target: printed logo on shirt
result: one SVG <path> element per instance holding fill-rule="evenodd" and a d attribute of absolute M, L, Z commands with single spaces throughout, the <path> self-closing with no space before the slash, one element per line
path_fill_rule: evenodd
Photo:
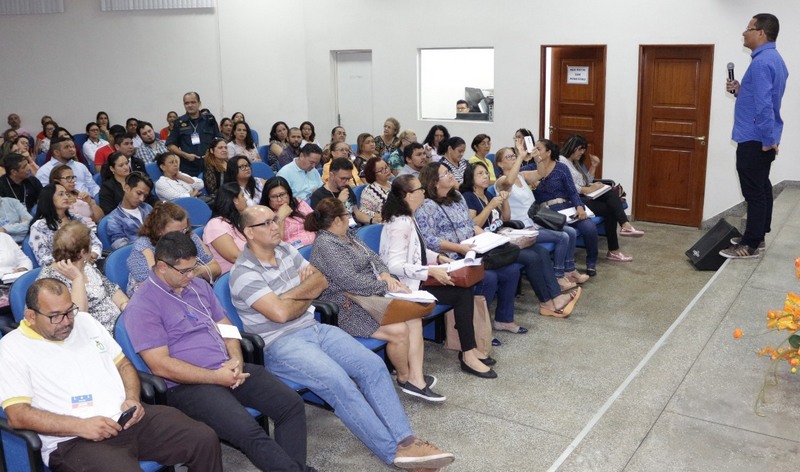
<path fill-rule="evenodd" d="M 100 352 L 106 352 L 106 348 L 104 344 L 98 339 L 95 339 L 94 342 L 95 342 L 95 346 L 98 350 Z"/>
<path fill-rule="evenodd" d="M 72 410 L 81 410 L 81 409 L 93 407 L 93 394 L 88 394 L 86 395 L 80 395 L 71 397 Z"/>

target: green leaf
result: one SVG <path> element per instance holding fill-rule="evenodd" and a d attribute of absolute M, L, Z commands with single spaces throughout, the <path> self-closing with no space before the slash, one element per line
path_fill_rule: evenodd
<path fill-rule="evenodd" d="M 794 335 L 790 336 L 788 340 L 790 345 L 795 349 L 800 349 L 800 335 L 794 334 Z"/>

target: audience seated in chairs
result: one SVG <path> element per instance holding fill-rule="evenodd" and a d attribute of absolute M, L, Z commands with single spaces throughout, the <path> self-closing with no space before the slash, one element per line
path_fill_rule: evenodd
<path fill-rule="evenodd" d="M 384 225 L 381 237 L 380 256 L 391 274 L 412 290 L 424 289 L 434 295 L 440 303 L 451 305 L 454 310 L 456 327 L 462 350 L 459 354 L 462 370 L 482 378 L 497 378 L 496 374 L 489 366 L 494 365 L 495 361 L 479 351 L 477 347 L 473 323 L 474 309 L 472 288 L 456 287 L 445 269 L 431 266 L 450 262 L 451 259 L 427 248 L 414 219 L 414 213 L 424 202 L 424 192 L 417 177 L 408 175 L 397 177 L 392 184 L 391 191 L 383 210 Z M 419 286 L 430 277 L 436 279 L 442 286 Z"/>
<path fill-rule="evenodd" d="M 98 150 L 109 145 L 108 141 L 100 136 L 100 126 L 95 122 L 91 122 L 86 125 L 85 131 L 87 135 L 87 140 L 83 143 L 82 149 L 84 157 L 96 165 L 95 156 Z"/>
<path fill-rule="evenodd" d="M 157 155 L 156 162 L 163 174 L 155 183 L 157 196 L 163 201 L 168 201 L 184 197 L 196 197 L 204 187 L 203 181 L 180 171 L 180 158 L 175 154 L 170 152 Z"/>
<path fill-rule="evenodd" d="M 269 151 L 267 161 L 266 163 L 272 167 L 273 171 L 277 173 L 279 168 L 278 163 L 278 157 L 281 155 L 288 145 L 288 137 L 289 127 L 284 121 L 278 121 L 273 124 L 270 131 L 269 140 Z"/>
<path fill-rule="evenodd" d="M 467 161 L 470 163 L 480 162 L 485 166 L 489 174 L 490 184 L 494 184 L 497 179 L 495 165 L 487 156 L 489 155 L 491 148 L 491 137 L 485 134 L 477 134 L 470 145 L 475 154 Z"/>
<path fill-rule="evenodd" d="M 564 231 L 575 234 L 577 229 L 583 236 L 587 254 L 586 258 L 587 274 L 591 276 L 596 275 L 596 264 L 598 257 L 598 236 L 596 226 L 592 219 L 587 217 L 585 206 L 578 193 L 567 165 L 558 162 L 559 152 L 558 146 L 550 140 L 543 139 L 536 142 L 536 148 L 537 171 L 541 179 L 532 191 L 538 203 L 555 211 L 571 208 L 575 209 L 578 220 L 564 226 Z"/>
<path fill-rule="evenodd" d="M 60 165 L 52 169 L 50 176 L 50 184 L 58 182 L 65 187 L 70 197 L 70 213 L 82 216 L 96 223 L 104 216 L 104 212 L 92 196 L 85 192 L 78 191 L 76 188 L 76 178 L 72 169 L 66 165 Z"/>
<path fill-rule="evenodd" d="M 313 213 L 306 217 L 306 229 L 317 233 L 310 261 L 328 280 L 328 286 L 322 293 L 319 299 L 335 303 L 339 308 L 338 326 L 353 336 L 378 339 L 389 342 L 386 352 L 397 371 L 397 381 L 403 392 L 433 402 L 443 401 L 447 398 L 432 391 L 423 371 L 424 349 L 421 318 L 404 322 L 381 325 L 362 307 L 348 298 L 347 294 L 366 296 L 382 296 L 389 292 L 410 292 L 409 288 L 393 276 L 378 255 L 369 248 L 349 227 L 350 216 L 341 201 L 335 198 L 327 198 L 320 202 Z"/>
<path fill-rule="evenodd" d="M 24 205 L 14 198 L 4 197 L 0 197 L 0 233 L 4 233 L 8 235 L 19 245 L 28 233 L 30 224 L 32 217 L 25 208 Z"/>
<path fill-rule="evenodd" d="M 316 141 L 316 136 L 315 127 L 312 122 L 308 121 L 303 121 L 300 126 L 301 135 L 302 139 L 300 147 L 301 149 L 307 144 L 314 144 L 321 148 L 320 143 Z"/>
<path fill-rule="evenodd" d="M 128 298 L 121 289 L 98 270 L 91 261 L 91 232 L 88 227 L 77 221 L 66 222 L 55 234 L 53 241 L 53 261 L 42 269 L 37 279 L 52 278 L 59 280 L 68 287 L 72 300 L 81 312 L 87 312 L 98 321 L 113 335 L 115 321 L 128 303 Z"/>
<path fill-rule="evenodd" d="M 393 153 L 400 145 L 400 139 L 398 135 L 400 131 L 400 122 L 391 116 L 384 121 L 382 134 L 374 136 L 376 148 L 375 152 L 380 158 L 384 155 Z"/>
<path fill-rule="evenodd" d="M 141 162 L 142 166 L 148 163 L 155 161 L 157 155 L 168 151 L 163 140 L 159 139 L 151 123 L 144 121 L 139 121 L 136 130 L 136 134 L 141 143 L 136 149 L 134 157 Z"/>
<path fill-rule="evenodd" d="M 31 248 L 36 258 L 36 262 L 41 266 L 46 266 L 52 262 L 53 237 L 55 232 L 62 226 L 72 220 L 78 221 L 93 229 L 90 235 L 91 241 L 90 258 L 94 261 L 102 255 L 102 245 L 94 231 L 94 222 L 80 215 L 72 214 L 69 210 L 71 197 L 65 187 L 59 183 L 53 183 L 44 187 L 41 193 L 36 213 L 31 223 L 29 240 Z"/>
<path fill-rule="evenodd" d="M 442 156 L 437 153 L 442 142 L 447 140 L 451 137 L 446 127 L 437 124 L 432 126 L 427 135 L 423 141 L 426 153 L 430 162 L 435 162 L 441 160 Z"/>
<path fill-rule="evenodd" d="M 450 171 L 440 162 L 426 164 L 418 177 L 425 194 L 425 201 L 414 214 L 427 248 L 453 259 L 459 259 L 472 250 L 472 246 L 459 243 L 483 231 L 471 219 L 466 202 L 457 189 L 458 184 Z M 490 306 L 497 295 L 497 304 L 495 312 L 495 323 L 512 332 L 523 334 L 527 329 L 514 324 L 514 301 L 520 274 L 519 265 L 509 264 L 492 270 L 486 270 L 484 279 L 475 286 L 474 293 L 486 297 L 487 306 Z"/>
<path fill-rule="evenodd" d="M 355 160 L 351 160 L 349 156 L 352 151 L 352 149 L 350 145 L 344 142 L 338 142 L 330 144 L 330 160 L 323 165 L 322 182 L 327 183 L 330 177 L 330 167 L 333 161 L 339 158 L 345 158 L 353 164 L 351 171 L 351 175 L 350 180 L 346 183 L 350 186 L 355 186 L 364 184 L 361 178 L 360 171 L 355 164 Z"/>
<path fill-rule="evenodd" d="M 164 234 L 174 231 L 182 231 L 190 235 L 197 248 L 198 258 L 198 264 L 194 270 L 194 275 L 202 278 L 211 283 L 220 275 L 221 270 L 219 265 L 203 242 L 192 230 L 186 211 L 178 205 L 168 202 L 162 202 L 157 204 L 146 218 L 137 238 L 134 243 L 133 249 L 127 262 L 130 273 L 127 292 L 131 296 L 137 287 L 146 280 L 155 262 L 154 249 L 158 241 Z"/>
<path fill-rule="evenodd" d="M 297 157 L 299 156 L 302 140 L 302 134 L 299 128 L 294 127 L 289 130 L 287 142 L 288 144 L 278 158 L 278 164 L 279 168 L 293 161 Z"/>
<path fill-rule="evenodd" d="M 575 256 L 576 232 L 567 226 L 561 231 L 554 230 L 538 227 L 528 215 L 528 211 L 536 201 L 530 187 L 539 185 L 541 178 L 537 171 L 520 171 L 522 161 L 516 156 L 524 154 L 524 142 L 520 137 L 517 141 L 517 154 L 510 148 L 501 148 L 496 153 L 496 163 L 503 172 L 502 176 L 498 178 L 494 188 L 499 192 L 508 192 L 508 200 L 511 219 L 521 221 L 526 228 L 534 228 L 538 230 L 537 243 L 554 243 L 553 262 L 555 275 L 563 291 L 574 289 L 577 283 L 582 283 L 588 280 L 588 276 L 580 273 L 575 269 Z"/>
<path fill-rule="evenodd" d="M 572 290 L 567 294 L 561 294 L 561 288 L 555 275 L 549 252 L 543 246 L 535 244 L 521 249 L 517 261 L 525 270 L 525 274 L 539 301 L 540 314 L 544 316 L 566 317 L 570 315 L 581 293 L 581 289 Z M 486 231 L 496 232 L 503 226 L 503 222 L 510 220 L 510 208 L 507 191 L 502 191 L 490 200 L 485 193 L 490 184 L 489 171 L 481 160 L 469 165 L 460 188 L 474 223 Z M 520 330 L 515 325 L 495 322 L 494 328 L 498 330 Z"/>
<path fill-rule="evenodd" d="M 24 272 L 32 269 L 32 262 L 23 252 L 18 244 L 17 245 L 10 235 L 4 232 L 0 232 L 0 277 L 17 272 Z M 5 284 L 0 284 L 0 308 L 9 306 L 9 285 Z"/>
<path fill-rule="evenodd" d="M 392 174 L 388 164 L 383 159 L 376 157 L 368 160 L 364 167 L 364 178 L 368 184 L 361 193 L 360 206 L 361 211 L 373 218 L 377 215 L 381 215 L 381 212 L 390 190 Z"/>
<path fill-rule="evenodd" d="M 393 174 L 396 175 L 405 164 L 404 155 L 403 151 L 408 144 L 419 142 L 416 133 L 410 129 L 406 129 L 401 132 L 398 137 L 399 138 L 398 145 L 391 153 L 387 160 Z"/>
<path fill-rule="evenodd" d="M 4 175 L 0 176 L 0 197 L 4 197 L 13 198 L 21 202 L 26 208 L 28 212 L 31 212 L 37 201 L 42 188 L 41 182 L 32 174 L 30 165 L 24 157 L 16 153 L 12 153 L 5 156 L 3 163 Z"/>
<path fill-rule="evenodd" d="M 253 176 L 252 171 L 252 165 L 247 157 L 239 155 L 231 157 L 227 163 L 227 168 L 224 177 L 224 182 L 236 182 L 241 188 L 248 206 L 257 205 L 261 198 L 264 186 L 264 180 Z"/>
<path fill-rule="evenodd" d="M 251 162 L 261 161 L 255 142 L 251 133 L 250 126 L 245 121 L 233 123 L 232 132 L 232 138 L 227 144 L 227 156 L 245 155 Z"/>
<path fill-rule="evenodd" d="M 353 161 L 354 166 L 358 174 L 358 176 L 363 178 L 364 174 L 364 168 L 368 160 L 374 157 L 379 157 L 376 152 L 376 148 L 374 138 L 370 133 L 362 133 L 357 137 L 356 146 L 356 155 Z"/>
<path fill-rule="evenodd" d="M 462 137 L 454 136 L 442 142 L 439 149 L 439 153 L 442 157 L 439 162 L 449 170 L 459 185 L 463 180 L 463 175 L 467 168 L 468 162 L 464 157 L 464 153 L 466 148 L 466 144 Z"/>
<path fill-rule="evenodd" d="M 569 168 L 574 183 L 583 203 L 597 216 L 603 217 L 608 248 L 607 259 L 611 261 L 624 262 L 630 262 L 633 258 L 624 254 L 619 251 L 619 242 L 616 230 L 617 224 L 621 226 L 620 236 L 639 237 L 644 235 L 644 231 L 639 231 L 631 225 L 624 210 L 622 202 L 617 192 L 613 189 L 595 198 L 591 198 L 586 195 L 604 187 L 605 183 L 594 181 L 594 174 L 601 160 L 596 155 L 590 155 L 589 159 L 591 164 L 587 171 L 580 162 L 586 151 L 588 143 L 581 135 L 572 135 L 565 143 L 559 161 Z"/>
<path fill-rule="evenodd" d="M 99 149 L 95 153 L 95 166 L 97 170 L 104 164 L 112 153 L 119 151 L 115 143 L 118 140 L 122 140 L 127 133 L 125 127 L 120 125 L 112 125 L 109 131 L 110 139 L 108 145 Z M 133 142 L 131 141 L 130 145 L 132 146 Z M 101 136 L 102 134 L 102 127 L 101 129 Z"/>
<path fill-rule="evenodd" d="M 205 226 L 202 238 L 214 258 L 220 266 L 222 274 L 228 273 L 239 255 L 246 242 L 238 227 L 240 212 L 247 208 L 246 201 L 243 192 L 236 182 L 227 182 L 220 187 L 213 204 L 212 217 Z"/>
<path fill-rule="evenodd" d="M 324 276 L 312 266 L 290 245 L 280 241 L 274 212 L 263 206 L 248 207 L 242 215 L 240 228 L 248 242 L 231 272 L 230 283 L 232 300 L 248 331 L 261 335 L 265 342 L 265 365 L 273 374 L 306 386 L 334 408 L 334 412 L 354 434 L 384 462 L 406 468 L 439 468 L 451 463 L 455 457 L 415 437 L 395 390 L 390 376 L 382 360 L 359 342 L 337 327 L 319 324 L 315 319 L 311 302 L 329 286 Z"/>
<path fill-rule="evenodd" d="M 295 198 L 288 182 L 282 177 L 277 176 L 267 180 L 260 204 L 268 207 L 278 216 L 278 225 L 282 240 L 296 248 L 310 245 L 315 241 L 316 233 L 304 230 L 305 217 L 313 211 L 305 201 Z"/>
<path fill-rule="evenodd" d="M 153 373 L 168 381 L 166 399 L 168 405 L 177 408 L 190 417 L 212 427 L 219 437 L 237 447 L 261 470 L 305 471 L 307 434 L 304 405 L 299 395 L 262 366 L 244 363 L 236 329 L 229 320 L 211 288 L 206 282 L 192 277 L 197 261 L 197 248 L 189 236 L 180 232 L 164 234 L 155 247 L 155 266 L 131 300 L 124 322 L 133 346 Z M 274 421 L 274 441 L 244 407 L 254 408 Z M 231 184 L 225 184 L 221 193 Z"/>
<path fill-rule="evenodd" d="M 99 192 L 99 187 L 93 179 L 91 174 L 86 166 L 80 162 L 76 160 L 76 150 L 74 142 L 68 138 L 55 138 L 50 146 L 53 153 L 53 159 L 41 166 L 36 176 L 43 185 L 49 184 L 50 174 L 54 168 L 60 165 L 67 165 L 72 169 L 75 177 L 75 188 L 80 192 L 88 193 L 91 197 L 95 197 Z"/>
<path fill-rule="evenodd" d="M 140 172 L 132 172 L 126 177 L 123 187 L 123 195 L 119 204 L 108 215 L 107 233 L 111 243 L 111 249 L 115 250 L 131 243 L 136 239 L 145 219 L 152 210 L 152 206 L 147 202 L 154 198 L 152 194 L 153 183 L 148 176 Z"/>
<path fill-rule="evenodd" d="M 204 156 L 204 168 L 203 179 L 206 194 L 211 197 L 215 196 L 224 179 L 224 175 L 226 171 L 228 159 L 233 154 L 229 154 L 228 145 L 223 138 L 217 138 L 212 139 Z"/>
<path fill-rule="evenodd" d="M 35 175 L 39 168 L 35 161 L 35 156 L 30 151 L 30 143 L 29 138 L 23 135 L 20 135 L 12 141 L 8 149 L 8 152 L 4 153 L 4 159 L 10 154 L 15 153 L 23 156 L 28 163 L 31 170 L 31 174 Z"/>
<path fill-rule="evenodd" d="M 102 181 L 100 193 L 100 206 L 103 212 L 107 215 L 111 213 L 122 202 L 125 191 L 124 187 L 128 176 L 135 172 L 145 176 L 144 170 L 134 170 L 130 168 L 128 159 L 121 153 L 117 152 L 112 154 L 106 164 L 103 165 L 101 169 Z M 152 206 L 160 200 L 154 195 L 148 194 L 145 201 Z M 149 185 L 152 187 L 152 181 Z"/>
<path fill-rule="evenodd" d="M 428 156 L 426 155 L 424 146 L 415 142 L 408 145 L 403 149 L 404 166 L 398 171 L 397 176 L 409 174 L 407 175 L 419 176 L 419 173 L 422 168 L 428 161 Z"/>
<path fill-rule="evenodd" d="M 0 379 L 0 400 L 12 427 L 34 430 L 42 440 L 42 461 L 52 470 L 97 470 L 140 471 L 138 460 L 150 460 L 169 465 L 185 463 L 190 471 L 222 471 L 220 445 L 214 430 L 170 407 L 141 404 L 139 397 L 139 380 L 135 368 L 122 354 L 120 346 L 102 325 L 75 305 L 66 286 L 60 281 L 48 278 L 35 281 L 27 291 L 26 308 L 20 327 L 0 340 L 0 363 L 15 369 L 5 369 Z M 116 423 L 120 413 L 134 407 L 133 415 L 123 426 Z"/>

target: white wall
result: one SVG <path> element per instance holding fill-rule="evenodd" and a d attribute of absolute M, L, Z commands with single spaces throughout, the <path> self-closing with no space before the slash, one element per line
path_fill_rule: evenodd
<path fill-rule="evenodd" d="M 514 130 L 522 126 L 538 131 L 540 45 L 607 44 L 607 76 L 604 172 L 632 189 L 636 119 L 639 44 L 711 44 L 715 45 L 714 92 L 712 100 L 704 219 L 742 201 L 733 165 L 734 147 L 729 140 L 734 100 L 724 91 L 725 65 L 734 61 L 739 78 L 749 62 L 748 52 L 741 47 L 741 33 L 752 15 L 762 10 L 776 14 L 784 25 L 777 44 L 791 72 L 782 112 L 786 125 L 780 155 L 772 171 L 773 181 L 800 180 L 800 166 L 795 159 L 800 122 L 795 59 L 800 53 L 800 12 L 791 1 L 763 0 L 756 6 L 745 0 L 671 1 L 608 0 L 604 2 L 519 0 L 492 2 L 465 0 L 382 2 L 371 0 L 308 0 L 288 2 L 273 0 L 219 0 L 216 10 L 118 13 L 100 13 L 98 1 L 66 0 L 64 15 L 0 16 L 0 117 L 18 111 L 26 127 L 37 128 L 39 116 L 46 113 L 76 132 L 102 108 L 118 123 L 130 115 L 149 119 L 160 127 L 169 108 L 181 111 L 181 93 L 193 89 L 200 92 L 204 105 L 220 117 L 242 110 L 264 140 L 272 122 L 280 119 L 294 125 L 307 118 L 316 124 L 320 141 L 325 141 L 334 121 L 331 50 L 372 49 L 374 134 L 380 131 L 384 117 L 395 116 L 404 128 L 413 128 L 422 137 L 434 122 L 417 119 L 417 49 L 440 47 L 493 47 L 495 51 L 495 110 L 494 123 L 443 121 L 451 132 L 468 140 L 481 131 L 493 136 L 493 148 L 509 144 Z M 122 59 L 112 56 L 118 49 L 126 52 Z M 368 130 L 347 130 L 351 137 Z"/>

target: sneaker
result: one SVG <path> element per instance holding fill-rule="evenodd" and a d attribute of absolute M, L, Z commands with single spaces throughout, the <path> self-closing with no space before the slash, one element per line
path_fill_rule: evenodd
<path fill-rule="evenodd" d="M 431 388 L 435 386 L 438 381 L 438 380 L 435 376 L 431 375 L 424 375 L 424 379 L 426 383 L 426 387 Z M 407 382 L 402 382 L 398 380 L 397 381 L 398 386 L 402 388 L 405 386 Z"/>
<path fill-rule="evenodd" d="M 430 387 L 426 385 L 423 389 L 418 388 L 410 382 L 406 382 L 405 384 L 401 386 L 401 391 L 409 395 L 413 396 L 432 402 L 442 402 L 446 400 L 445 396 L 438 394 L 432 391 Z"/>
<path fill-rule="evenodd" d="M 739 259 L 756 258 L 760 256 L 757 249 L 755 251 L 748 246 L 739 244 L 736 244 L 728 248 L 720 251 L 719 254 L 723 257 L 731 259 Z"/>
<path fill-rule="evenodd" d="M 404 447 L 398 446 L 397 452 L 393 464 L 402 469 L 409 469 L 424 468 L 433 469 L 445 467 L 454 461 L 454 455 L 448 452 L 442 451 L 432 444 L 417 438 L 413 444 Z"/>
<path fill-rule="evenodd" d="M 757 253 L 761 253 L 765 251 L 765 241 L 761 241 L 758 246 L 757 249 Z M 730 243 L 734 245 L 739 245 L 741 242 L 741 237 L 735 237 L 730 239 Z"/>

